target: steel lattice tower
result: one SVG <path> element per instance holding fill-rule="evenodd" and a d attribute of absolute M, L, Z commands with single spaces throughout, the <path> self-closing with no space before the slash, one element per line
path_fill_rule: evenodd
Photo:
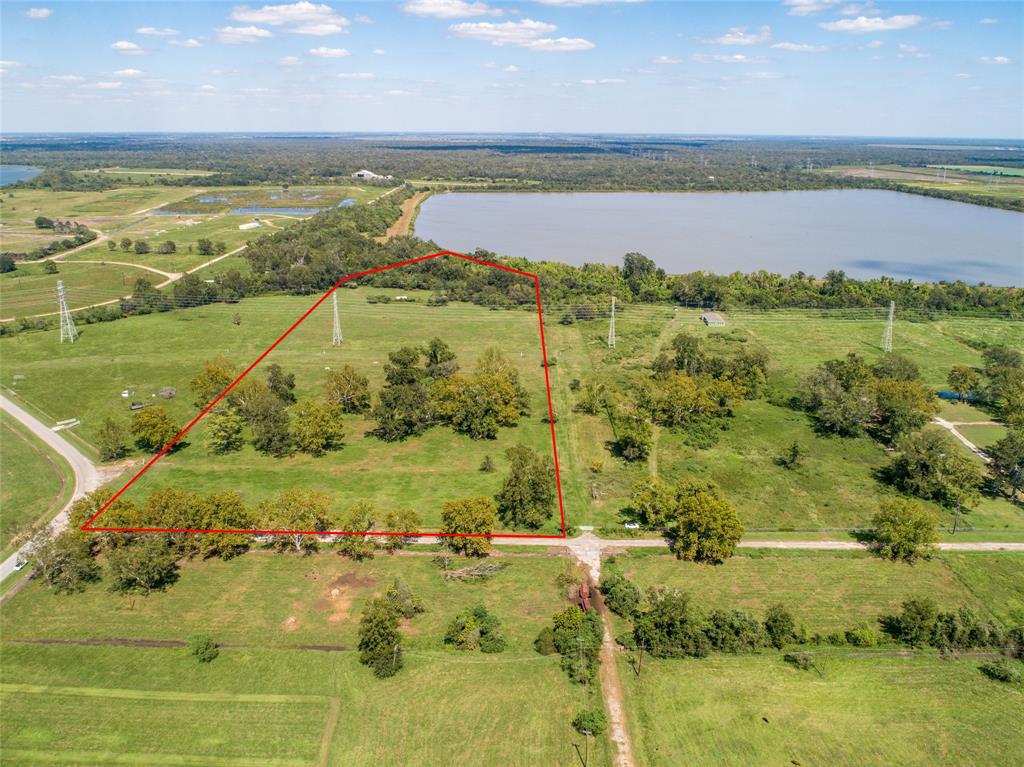
<path fill-rule="evenodd" d="M 611 312 L 610 321 L 607 344 L 609 348 L 615 348 L 615 316 L 616 300 L 614 295 L 611 300 Z"/>
<path fill-rule="evenodd" d="M 882 351 L 887 353 L 892 351 L 893 324 L 895 307 L 895 302 L 891 300 L 890 304 L 887 323 L 882 342 Z"/>
<path fill-rule="evenodd" d="M 60 321 L 60 342 L 64 343 L 66 339 L 69 343 L 73 343 L 79 336 L 67 304 L 63 281 L 57 281 L 57 294 L 59 307 Z"/>
<path fill-rule="evenodd" d="M 343 341 L 338 307 L 337 294 L 336 290 L 332 294 L 333 318 L 333 329 L 332 346 L 340 346 Z"/>

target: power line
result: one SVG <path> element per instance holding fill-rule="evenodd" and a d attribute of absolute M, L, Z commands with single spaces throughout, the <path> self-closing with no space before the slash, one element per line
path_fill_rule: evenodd
<path fill-rule="evenodd" d="M 73 344 L 78 337 L 78 333 L 67 304 L 63 280 L 58 280 L 57 285 L 57 291 L 60 319 L 60 342 L 63 344 L 65 340 Z"/>

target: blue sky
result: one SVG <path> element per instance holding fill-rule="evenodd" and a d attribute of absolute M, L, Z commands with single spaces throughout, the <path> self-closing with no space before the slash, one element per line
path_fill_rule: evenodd
<path fill-rule="evenodd" d="M 2 129 L 10 131 L 521 131 L 862 135 L 1024 138 L 1022 3 L 939 2 L 935 3 L 828 0 L 786 0 L 754 3 L 614 2 L 607 0 L 542 0 L 506 3 L 486 0 L 408 0 L 401 2 L 243 4 L 198 2 L 6 2 L 2 3 Z"/>

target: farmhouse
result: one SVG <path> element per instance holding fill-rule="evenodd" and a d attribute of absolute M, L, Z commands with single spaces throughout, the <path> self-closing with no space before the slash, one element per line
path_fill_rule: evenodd
<path fill-rule="evenodd" d="M 726 323 L 723 317 L 719 314 L 715 312 L 707 312 L 702 314 L 700 318 L 707 326 L 724 327 Z"/>
<path fill-rule="evenodd" d="M 379 175 L 367 169 L 361 169 L 352 174 L 353 178 L 368 180 L 389 180 L 393 178 L 393 176 L 387 175 L 388 176 Z"/>

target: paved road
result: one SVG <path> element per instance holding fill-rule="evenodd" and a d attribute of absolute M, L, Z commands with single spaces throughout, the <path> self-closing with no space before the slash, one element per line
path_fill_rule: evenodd
<path fill-rule="evenodd" d="M 62 436 L 6 397 L 0 394 L 0 408 L 18 420 L 69 463 L 74 474 L 75 488 L 71 500 L 50 523 L 50 528 L 56 531 L 62 530 L 68 523 L 68 510 L 74 501 L 100 486 L 102 479 L 101 473 L 90 460 Z M 4 579 L 14 572 L 15 562 L 25 554 L 27 546 L 23 546 L 0 564 L 0 580 Z"/>

